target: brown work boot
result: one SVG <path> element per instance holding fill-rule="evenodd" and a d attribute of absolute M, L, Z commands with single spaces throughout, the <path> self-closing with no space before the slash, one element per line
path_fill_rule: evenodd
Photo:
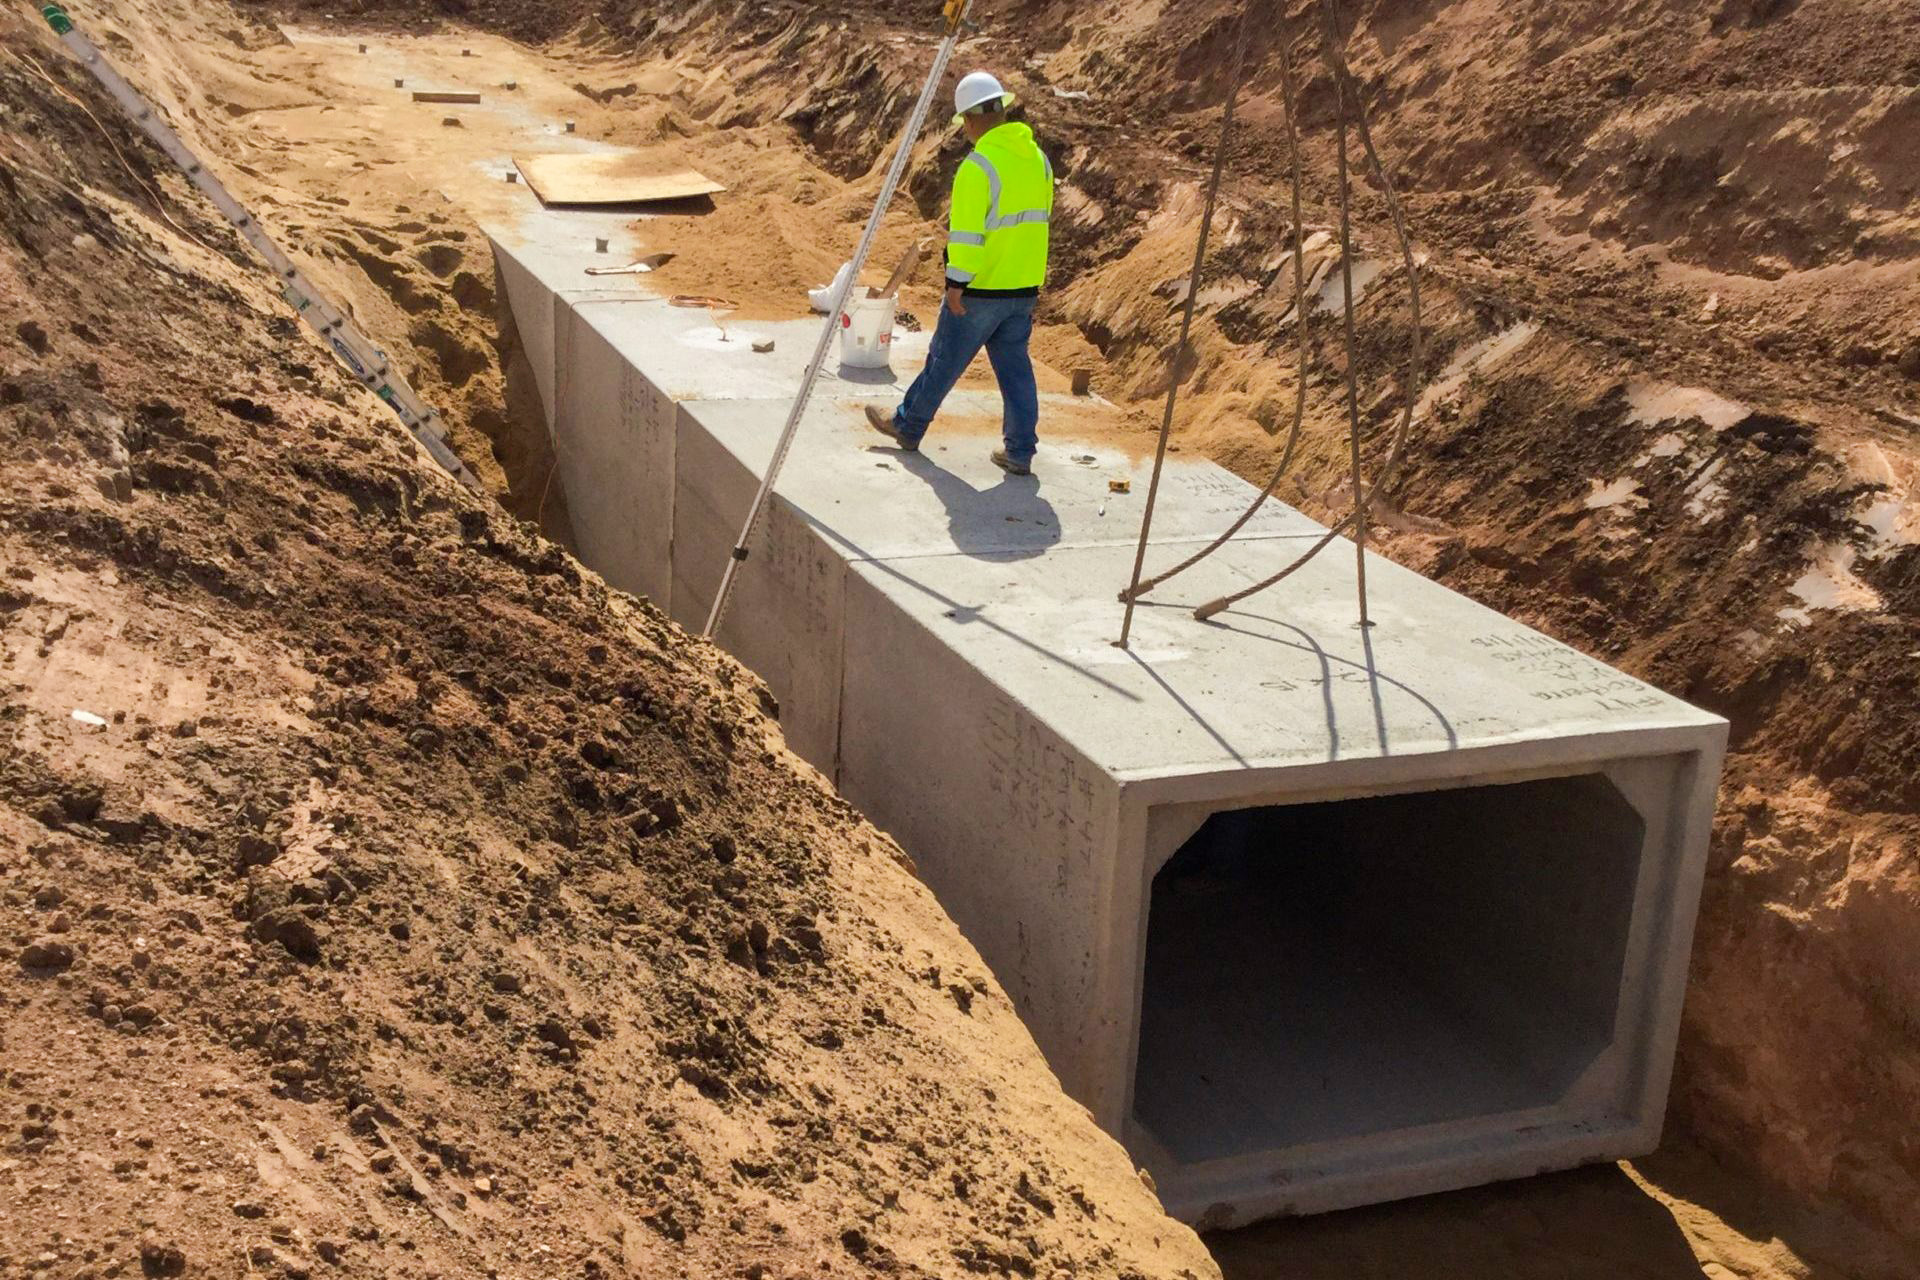
<path fill-rule="evenodd" d="M 873 429 L 888 438 L 903 452 L 918 452 L 918 444 L 904 441 L 900 436 L 892 414 L 878 405 L 868 404 L 864 410 L 866 420 Z"/>
<path fill-rule="evenodd" d="M 1004 471 L 1011 475 L 1020 476 L 1026 476 L 1031 474 L 1031 470 L 1028 464 L 1012 461 L 1003 449 L 995 449 L 990 456 L 993 463 Z"/>

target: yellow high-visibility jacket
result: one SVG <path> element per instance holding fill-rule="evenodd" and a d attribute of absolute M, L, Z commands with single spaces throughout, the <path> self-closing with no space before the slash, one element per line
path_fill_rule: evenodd
<path fill-rule="evenodd" d="M 947 281 L 979 296 L 1017 296 L 1037 293 L 1046 278 L 1049 243 L 1049 223 L 1055 197 L 1052 167 L 1025 123 L 1006 123 L 986 132 L 956 170 L 952 191 L 947 252 Z"/>

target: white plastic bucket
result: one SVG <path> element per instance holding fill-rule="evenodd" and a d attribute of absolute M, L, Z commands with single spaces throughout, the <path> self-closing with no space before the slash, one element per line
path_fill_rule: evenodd
<path fill-rule="evenodd" d="M 850 301 L 841 318 L 840 349 L 841 365 L 854 368 L 883 368 L 889 365 L 893 322 L 896 311 L 896 299 L 892 296 L 880 299 L 864 298 Z"/>

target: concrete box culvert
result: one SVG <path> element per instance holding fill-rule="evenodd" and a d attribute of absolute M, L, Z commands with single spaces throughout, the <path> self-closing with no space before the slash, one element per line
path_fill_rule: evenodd
<path fill-rule="evenodd" d="M 1320 530 L 1298 512 L 1270 503 L 1239 540 L 1141 607 L 1131 651 L 1112 647 L 1145 481 L 1145 461 L 1107 444 L 1063 440 L 1069 406 L 1050 398 L 1036 478 L 1014 483 L 985 461 L 994 397 L 961 392 L 920 458 L 875 449 L 859 405 L 899 395 L 899 380 L 832 377 L 817 390 L 719 640 L 771 684 L 789 742 L 902 844 L 1005 987 L 1066 1088 L 1151 1171 L 1171 1212 L 1213 1226 L 1356 1205 L 1641 1153 L 1657 1142 L 1725 732 L 1725 723 L 1385 560 L 1369 560 L 1376 629 L 1354 627 L 1351 553 L 1333 549 L 1275 590 L 1204 626 L 1189 618 L 1193 604 L 1263 577 Z M 578 288 L 591 247 L 549 250 L 523 228 L 494 235 L 509 295 L 542 382 L 577 539 L 592 566 L 698 625 L 783 420 L 817 321 L 783 322 L 773 357 L 714 341 L 706 315 L 669 307 L 636 285 L 616 293 Z M 1176 457 L 1163 484 L 1150 570 L 1183 556 L 1245 504 L 1253 490 L 1218 467 Z M 924 335 L 904 335 L 895 360 L 909 374 Z"/>
<path fill-rule="evenodd" d="M 1645 823 L 1602 773 L 1586 776 L 1214 812 L 1151 879 L 1131 1116 L 1170 1158 L 1189 1165 L 1275 1150 L 1324 1147 L 1361 1137 L 1556 1105 L 1576 1092 L 1613 1043 L 1634 890 L 1644 850 Z"/>
<path fill-rule="evenodd" d="M 1135 661 L 1100 662 L 1113 619 L 1106 600 L 1063 603 L 1018 578 L 995 592 L 990 565 L 940 566 L 857 566 L 848 588 L 838 779 L 846 795 L 896 834 L 1002 980 L 1068 1089 L 1151 1170 L 1170 1212 L 1214 1227 L 1370 1203 L 1650 1151 L 1658 1141 L 1725 726 L 1664 700 L 1625 710 L 1654 696 L 1549 640 L 1384 562 L 1371 569 L 1383 622 L 1377 638 L 1357 636 L 1340 565 L 1314 562 L 1264 626 L 1201 630 L 1173 609 L 1142 614 Z M 1099 559 L 1072 576 L 1104 581 L 1129 559 L 1122 548 Z M 1220 553 L 1243 582 L 1275 550 Z M 979 620 L 951 619 L 924 591 L 932 581 Z M 1183 597 L 1208 598 L 1207 569 Z"/>
<path fill-rule="evenodd" d="M 1578 775 L 1212 811 L 1150 879 L 1127 1139 L 1156 1168 L 1178 1213 L 1220 1227 L 1272 1213 L 1297 1213 L 1408 1193 L 1436 1180 L 1450 1183 L 1577 1163 L 1597 1152 L 1653 1144 L 1662 1093 L 1644 1072 L 1663 1029 L 1649 1014 L 1663 957 L 1634 947 L 1636 913 L 1656 921 L 1679 867 L 1664 864 L 1659 829 L 1685 764 L 1657 758 Z M 1179 808 L 1150 825 L 1183 829 L 1195 811 Z"/>

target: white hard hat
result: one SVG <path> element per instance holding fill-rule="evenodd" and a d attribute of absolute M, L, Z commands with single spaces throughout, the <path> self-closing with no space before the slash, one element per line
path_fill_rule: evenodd
<path fill-rule="evenodd" d="M 974 71 L 962 77 L 956 86 L 954 97 L 956 113 L 954 123 L 959 123 L 962 116 L 971 110 L 998 99 L 999 108 L 1003 110 L 1012 105 L 1015 99 L 1013 94 L 1006 92 L 996 77 L 985 71 Z"/>

